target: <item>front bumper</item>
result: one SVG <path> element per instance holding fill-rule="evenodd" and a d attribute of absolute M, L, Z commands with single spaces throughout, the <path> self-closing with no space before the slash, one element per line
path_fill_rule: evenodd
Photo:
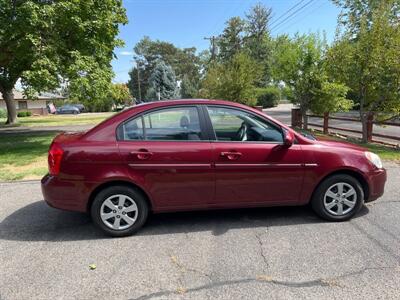
<path fill-rule="evenodd" d="M 47 204 L 52 207 L 64 210 L 83 212 L 87 212 L 87 205 L 89 198 L 90 194 L 90 190 L 89 186 L 81 181 L 68 181 L 62 180 L 56 177 L 47 174 L 42 178 L 41 183 L 41 188 L 44 199 Z"/>
<path fill-rule="evenodd" d="M 387 179 L 387 175 L 386 170 L 384 168 L 372 171 L 368 174 L 369 191 L 369 195 L 367 200 L 366 198 L 366 202 L 374 201 L 375 200 L 383 195 L 384 191 L 384 187 Z"/>

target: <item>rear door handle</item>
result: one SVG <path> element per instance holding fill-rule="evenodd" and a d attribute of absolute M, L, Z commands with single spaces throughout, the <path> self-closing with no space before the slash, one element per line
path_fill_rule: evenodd
<path fill-rule="evenodd" d="M 221 152 L 221 157 L 225 157 L 230 160 L 235 160 L 239 159 L 242 155 L 242 153 L 238 152 Z"/>
<path fill-rule="evenodd" d="M 153 153 L 148 151 L 149 150 L 143 149 L 139 149 L 141 150 L 135 151 L 130 152 L 131 155 L 136 156 L 137 159 L 142 160 L 146 160 L 153 156 Z"/>

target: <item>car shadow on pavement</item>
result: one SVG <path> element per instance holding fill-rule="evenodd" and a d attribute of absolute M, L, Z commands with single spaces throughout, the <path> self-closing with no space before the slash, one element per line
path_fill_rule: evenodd
<path fill-rule="evenodd" d="M 143 228 L 135 236 L 155 235 L 209 231 L 214 235 L 221 235 L 232 229 L 236 229 L 281 226 L 291 226 L 301 224 L 313 224 L 317 225 L 325 222 L 317 217 L 307 205 L 302 207 L 277 207 L 222 210 L 169 213 L 150 215 L 149 219 Z M 62 211 L 51 208 L 43 201 L 38 201 L 21 208 L 9 215 L 0 224 L 0 239 L 5 240 L 30 241 L 67 241 L 101 239 L 108 238 L 93 225 L 89 214 Z M 355 218 L 365 215 L 370 211 L 365 205 Z"/>

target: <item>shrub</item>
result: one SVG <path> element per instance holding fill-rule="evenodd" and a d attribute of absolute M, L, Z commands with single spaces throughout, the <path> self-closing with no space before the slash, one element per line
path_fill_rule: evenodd
<path fill-rule="evenodd" d="M 279 102 L 280 98 L 280 91 L 278 87 L 272 86 L 268 86 L 270 87 L 260 88 L 256 90 L 257 98 L 257 105 L 261 106 L 264 108 L 277 106 Z"/>
<path fill-rule="evenodd" d="M 31 116 L 31 112 L 29 111 L 21 111 L 17 113 L 17 116 L 20 117 L 26 117 Z"/>
<path fill-rule="evenodd" d="M 0 118 L 7 118 L 7 111 L 4 109 L 0 108 Z"/>

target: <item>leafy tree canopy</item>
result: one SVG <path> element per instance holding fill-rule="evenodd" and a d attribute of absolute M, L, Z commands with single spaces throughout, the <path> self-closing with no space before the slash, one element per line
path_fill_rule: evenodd
<path fill-rule="evenodd" d="M 273 68 L 274 78 L 279 81 L 283 81 L 290 91 L 289 98 L 292 102 L 299 105 L 302 113 L 304 126 L 307 127 L 307 111 L 311 110 L 318 113 L 327 112 L 332 112 L 351 108 L 352 102 L 345 98 L 348 88 L 342 84 L 328 79 L 324 62 L 324 55 L 326 47 L 325 41 L 318 36 L 313 34 L 309 35 L 297 35 L 292 39 L 287 36 L 281 36 L 277 38 L 274 53 Z"/>
<path fill-rule="evenodd" d="M 13 88 L 19 78 L 26 93 L 31 94 L 46 90 L 52 90 L 64 84 L 69 85 L 70 96 L 82 99 L 92 99 L 103 96 L 108 93 L 110 81 L 113 75 L 110 62 L 113 57 L 113 48 L 122 45 L 122 41 L 116 38 L 119 24 L 125 24 L 127 20 L 121 0 L 43 1 L 39 0 L 19 1 L 0 0 L 0 90 L 7 104 L 8 116 L 8 124 L 16 121 L 15 104 L 13 100 Z"/>
<path fill-rule="evenodd" d="M 132 102 L 132 97 L 130 93 L 129 89 L 126 84 L 118 83 L 116 83 L 111 85 L 110 96 L 114 104 L 117 105 L 130 104 L 131 100 Z"/>
<path fill-rule="evenodd" d="M 200 92 L 201 96 L 206 98 L 223 99 L 237 102 L 249 105 L 256 105 L 256 100 L 255 83 L 261 71 L 259 65 L 245 53 L 236 53 L 230 61 L 223 63 L 215 63 L 208 71 L 205 78 L 202 83 L 202 88 Z"/>
<path fill-rule="evenodd" d="M 399 1 L 386 0 L 379 3 L 374 2 L 358 1 L 364 4 L 363 10 L 358 13 L 356 18 L 349 18 L 347 23 L 345 23 L 343 33 L 338 36 L 334 44 L 328 53 L 328 67 L 333 77 L 345 83 L 351 90 L 351 94 L 358 103 L 360 108 L 360 115 L 363 126 L 363 138 L 366 142 L 366 119 L 369 114 L 374 113 L 380 118 L 392 118 L 400 115 L 400 19 L 395 20 L 392 13 L 399 8 Z M 346 14 L 353 15 L 354 7 L 343 7 Z M 358 28 L 355 33 L 352 28 Z"/>
<path fill-rule="evenodd" d="M 138 99 L 143 98 L 149 88 L 149 83 L 150 77 L 154 70 L 159 60 L 163 61 L 172 68 L 176 76 L 177 80 L 182 80 L 185 75 L 194 85 L 198 84 L 200 77 L 200 60 L 196 53 L 196 47 L 180 49 L 171 43 L 157 40 L 153 41 L 149 37 L 145 37 L 134 46 L 135 58 L 138 65 L 129 72 L 130 78 L 128 85 L 132 94 Z M 139 72 L 141 95 L 139 95 L 138 76 Z M 139 71 L 138 73 L 137 66 L 139 66 Z"/>

